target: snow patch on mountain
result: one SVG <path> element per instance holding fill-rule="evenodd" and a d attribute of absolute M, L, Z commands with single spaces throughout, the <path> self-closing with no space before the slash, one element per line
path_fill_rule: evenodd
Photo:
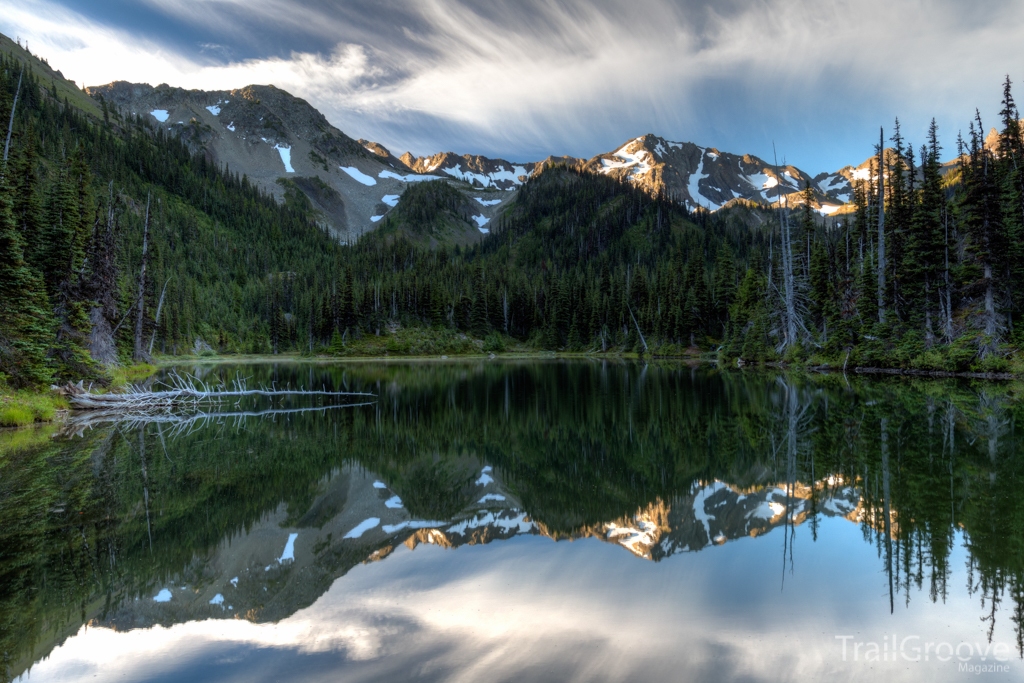
<path fill-rule="evenodd" d="M 404 176 L 386 169 L 380 172 L 378 177 L 382 179 L 392 179 L 404 182 L 418 182 L 443 179 L 439 176 L 431 175 L 406 175 Z"/>
<path fill-rule="evenodd" d="M 643 143 L 644 138 L 640 137 L 629 142 L 610 154 L 612 158 L 604 157 L 600 158 L 601 172 L 607 174 L 618 169 L 629 168 L 631 177 L 648 173 L 651 169 L 651 153 L 642 147 L 629 151 L 634 145 Z"/>
<path fill-rule="evenodd" d="M 294 173 L 295 171 L 291 164 L 291 148 L 289 147 L 278 144 L 274 148 L 278 151 L 287 173 Z"/>
<path fill-rule="evenodd" d="M 494 481 L 493 477 L 491 476 L 492 468 L 491 466 L 485 466 L 481 471 L 480 477 L 475 481 L 476 485 L 481 486 L 486 486 Z"/>
<path fill-rule="evenodd" d="M 847 183 L 846 178 L 838 174 L 831 174 L 821 181 L 817 183 L 820 190 L 827 193 L 842 186 Z"/>
<path fill-rule="evenodd" d="M 377 182 L 374 178 L 363 173 L 357 168 L 353 166 L 351 167 L 339 166 L 339 168 L 353 179 L 366 186 L 374 186 Z"/>
<path fill-rule="evenodd" d="M 435 528 L 443 526 L 446 522 L 440 521 L 412 520 L 398 523 L 394 525 L 384 525 L 382 528 L 385 533 L 389 535 L 405 529 L 414 529 Z"/>
<path fill-rule="evenodd" d="M 365 520 L 344 535 L 344 539 L 353 539 L 360 538 L 365 532 L 377 527 L 380 523 L 380 518 L 372 517 Z"/>
<path fill-rule="evenodd" d="M 219 116 L 221 109 L 219 105 L 210 105 L 205 108 L 211 113 L 211 114 L 215 116 Z"/>
<path fill-rule="evenodd" d="M 784 512 L 785 507 L 777 502 L 764 501 L 759 504 L 758 507 L 750 511 L 746 516 L 748 518 L 754 518 L 768 520 L 773 519 Z"/>
<path fill-rule="evenodd" d="M 160 122 L 163 123 L 167 121 L 169 117 L 169 113 L 168 110 L 158 109 L 154 109 L 149 113 Z"/>
<path fill-rule="evenodd" d="M 282 564 L 286 561 L 294 561 L 295 557 L 294 552 L 295 542 L 298 536 L 298 533 L 291 533 L 288 538 L 285 547 L 281 556 L 277 561 Z"/>
<path fill-rule="evenodd" d="M 509 184 L 505 189 L 514 189 L 524 182 L 519 178 L 530 175 L 524 166 L 514 166 L 509 169 L 505 169 L 483 173 L 474 172 L 470 170 L 463 170 L 462 164 L 456 164 L 455 166 L 442 169 L 442 172 L 460 180 L 473 184 L 478 184 L 483 187 L 499 187 L 503 184 Z"/>
<path fill-rule="evenodd" d="M 489 526 L 497 528 L 506 533 L 510 531 L 517 533 L 528 533 L 533 530 L 535 526 L 526 513 L 516 510 L 511 510 L 512 516 L 503 516 L 499 513 L 487 512 L 478 513 L 473 517 L 462 521 L 448 528 L 447 533 L 463 535 L 470 530 Z"/>
<path fill-rule="evenodd" d="M 387 205 L 393 208 L 397 206 L 400 196 L 398 195 L 389 195 L 391 194 L 383 196 L 381 201 Z"/>
<path fill-rule="evenodd" d="M 475 200 L 483 206 L 487 207 L 496 205 L 501 203 L 502 201 L 501 199 L 485 200 L 480 197 L 474 197 Z"/>
<path fill-rule="evenodd" d="M 498 494 L 485 494 L 479 501 L 478 499 L 478 504 L 484 504 L 493 501 L 498 502 L 506 500 L 505 496 Z"/>
<path fill-rule="evenodd" d="M 700 161 L 696 170 L 689 175 L 687 191 L 690 197 L 691 206 L 695 207 L 700 206 L 713 211 L 721 208 L 721 206 L 701 193 L 699 189 L 699 184 L 701 180 L 709 177 L 709 174 L 704 173 L 705 152 L 702 148 Z"/>
<path fill-rule="evenodd" d="M 717 481 L 699 490 L 694 498 L 693 505 L 694 516 L 696 520 L 702 524 L 708 539 L 711 540 L 710 522 L 715 520 L 715 516 L 711 515 L 706 512 L 706 500 L 712 496 L 720 490 L 728 487 L 724 484 Z"/>
<path fill-rule="evenodd" d="M 635 519 L 637 527 L 619 526 L 614 523 L 605 524 L 607 539 L 614 540 L 634 554 L 642 557 L 648 554 L 647 548 L 654 544 L 658 538 L 658 527 L 655 523 L 648 520 L 643 520 L 638 515 Z"/>

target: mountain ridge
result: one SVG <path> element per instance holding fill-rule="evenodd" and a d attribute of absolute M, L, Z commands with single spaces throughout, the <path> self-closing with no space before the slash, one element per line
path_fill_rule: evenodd
<path fill-rule="evenodd" d="M 441 179 L 456 183 L 464 192 L 484 191 L 491 195 L 481 199 L 481 215 L 488 221 L 496 216 L 515 192 L 532 175 L 551 164 L 560 163 L 632 183 L 653 195 L 664 195 L 687 205 L 689 209 L 714 211 L 734 205 L 738 201 L 766 206 L 781 202 L 791 206 L 803 203 L 803 190 L 810 186 L 813 208 L 823 215 L 845 212 L 853 198 L 852 185 L 868 162 L 829 173 L 810 174 L 790 164 L 771 164 L 752 154 L 736 154 L 689 142 L 676 142 L 650 133 L 628 140 L 612 151 L 599 153 L 588 159 L 555 155 L 543 160 L 522 162 L 447 151 L 419 157 L 408 151 L 397 156 L 379 142 L 347 136 L 308 102 L 272 85 L 251 85 L 232 90 L 208 91 L 118 81 L 84 89 L 91 98 L 116 108 L 121 114 L 148 117 L 152 123 L 183 139 L 193 151 L 203 151 L 211 161 L 243 174 L 279 199 L 283 196 L 279 178 L 314 177 L 337 193 L 338 199 L 328 208 L 315 195 L 309 198 L 322 215 L 325 223 L 342 242 L 350 242 L 374 227 L 395 204 L 386 198 L 400 195 L 409 182 Z"/>

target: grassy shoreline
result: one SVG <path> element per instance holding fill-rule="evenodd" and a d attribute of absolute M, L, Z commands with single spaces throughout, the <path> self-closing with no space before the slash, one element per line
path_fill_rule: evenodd
<path fill-rule="evenodd" d="M 25 427 L 30 425 L 50 423 L 60 420 L 68 411 L 70 406 L 66 398 L 52 387 L 14 390 L 0 381 L 0 429 Z M 132 382 L 147 378 L 157 371 L 157 366 L 145 363 L 126 366 L 115 366 L 108 371 L 103 383 L 110 390 L 117 390 Z"/>
<path fill-rule="evenodd" d="M 16 391 L 0 387 L 0 428 L 23 427 L 38 423 L 50 423 L 69 408 L 66 400 L 51 390 L 20 390 Z"/>

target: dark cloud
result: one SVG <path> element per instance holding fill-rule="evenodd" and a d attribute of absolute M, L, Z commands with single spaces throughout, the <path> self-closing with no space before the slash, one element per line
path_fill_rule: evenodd
<path fill-rule="evenodd" d="M 189 87 L 240 86 L 239 80 L 271 81 L 306 98 L 352 136 L 377 139 L 391 148 L 424 154 L 443 149 L 527 159 L 554 154 L 593 155 L 647 132 L 736 152 L 771 157 L 773 144 L 791 162 L 813 172 L 860 161 L 869 154 L 879 125 L 890 126 L 899 115 L 911 140 L 922 140 L 930 117 L 937 116 L 948 149 L 976 105 L 990 117 L 998 108 L 1000 80 L 1007 71 L 1023 77 L 1024 3 L 1007 0 L 857 0 L 632 0 L 381 0 L 374 2 L 311 0 L 165 0 L 89 2 L 82 0 L 27 0 L 34 8 L 61 7 L 110 32 L 122 52 L 141 42 L 162 54 L 142 80 L 166 81 Z M 70 38 L 50 37 L 51 45 L 87 44 L 75 53 L 83 71 L 95 52 L 113 48 L 110 41 L 90 43 L 87 34 L 73 33 Z M 113 79 L 123 58 L 74 77 L 91 82 Z M 31 22 L 21 14 L 0 27 L 22 31 Z M 31 36 L 36 46 L 47 37 Z"/>

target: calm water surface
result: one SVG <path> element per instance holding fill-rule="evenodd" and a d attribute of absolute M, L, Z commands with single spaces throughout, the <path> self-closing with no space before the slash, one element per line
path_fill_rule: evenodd
<path fill-rule="evenodd" d="M 672 364 L 494 361 L 454 363 L 182 367 L 214 382 L 245 377 L 250 385 L 373 392 L 369 405 L 323 396 L 224 403 L 211 416 L 167 415 L 143 422 L 78 421 L 56 436 L 51 429 L 0 434 L 0 679 L 25 681 L 433 681 L 892 681 L 1024 680 L 1024 440 L 1024 408 L 1011 385 L 724 372 Z"/>

